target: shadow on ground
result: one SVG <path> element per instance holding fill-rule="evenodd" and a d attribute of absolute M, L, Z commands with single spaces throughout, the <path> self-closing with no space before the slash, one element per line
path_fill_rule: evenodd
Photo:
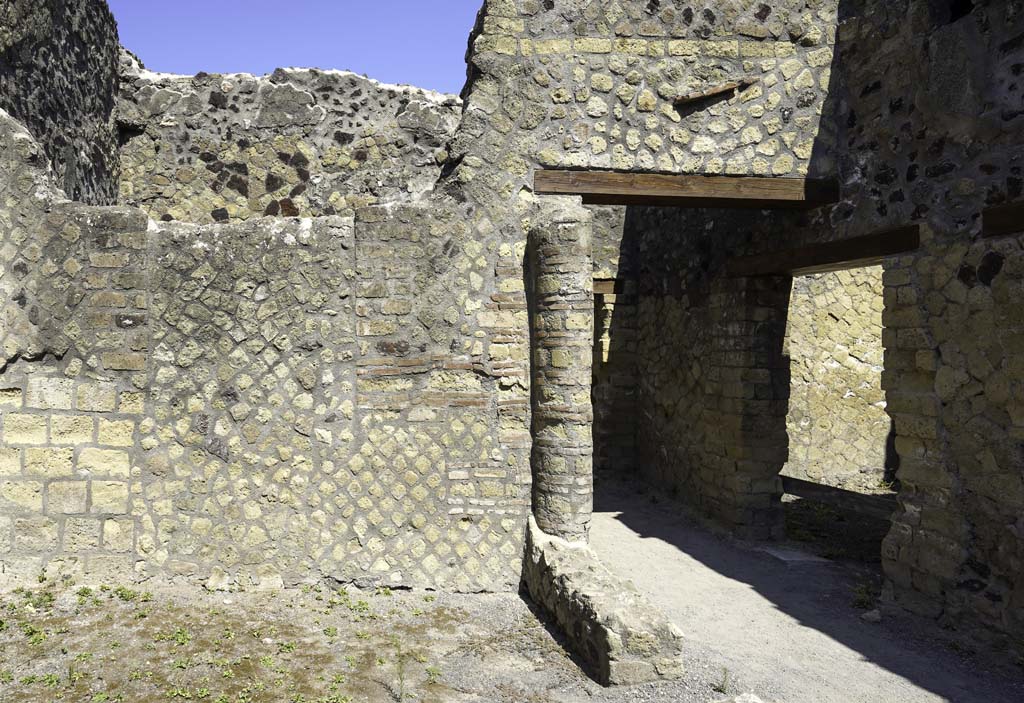
<path fill-rule="evenodd" d="M 629 577 L 680 626 L 693 646 L 705 648 L 759 695 L 792 703 L 800 701 L 851 703 L 858 701 L 910 703 L 945 700 L 958 702 L 1017 703 L 1024 699 L 1024 668 L 1005 652 L 995 652 L 970 645 L 959 633 L 942 630 L 934 623 L 886 607 L 882 623 L 868 623 L 860 617 L 871 607 L 882 578 L 877 564 L 802 558 L 805 545 L 740 543 L 696 525 L 681 503 L 666 499 L 643 486 L 627 484 L 606 475 L 598 477 L 592 543 L 599 556 L 612 570 Z"/>

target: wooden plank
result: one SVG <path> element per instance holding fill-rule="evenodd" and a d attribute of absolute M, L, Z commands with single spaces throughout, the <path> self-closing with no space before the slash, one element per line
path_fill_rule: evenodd
<path fill-rule="evenodd" d="M 893 514 L 898 508 L 898 502 L 895 494 L 863 494 L 790 477 L 782 476 L 783 492 L 809 500 L 834 506 L 844 511 L 882 520 L 890 520 Z"/>
<path fill-rule="evenodd" d="M 1024 233 L 1024 200 L 991 207 L 983 211 L 983 227 L 982 236 L 986 238 Z"/>
<path fill-rule="evenodd" d="M 863 236 L 760 255 L 734 258 L 727 263 L 727 272 L 733 276 L 789 275 L 796 276 L 822 273 L 881 264 L 886 257 L 907 253 L 916 250 L 920 245 L 920 225 L 911 225 L 878 232 Z"/>
<path fill-rule="evenodd" d="M 597 295 L 633 295 L 636 291 L 636 286 L 634 282 L 628 279 L 622 278 L 611 279 L 593 278 L 594 293 Z"/>
<path fill-rule="evenodd" d="M 764 209 L 808 209 L 836 202 L 839 194 L 837 182 L 817 179 L 727 176 L 645 174 L 598 171 L 537 170 L 534 179 L 534 189 L 538 194 L 581 195 L 585 204 L 642 205 L 657 205 L 691 207 L 742 207 Z"/>

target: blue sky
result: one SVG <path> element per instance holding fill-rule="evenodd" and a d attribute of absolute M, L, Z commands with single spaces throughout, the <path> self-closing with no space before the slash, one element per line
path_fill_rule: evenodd
<path fill-rule="evenodd" d="M 483 0 L 231 0 L 107 0 L 119 24 L 121 43 L 140 56 L 149 70 L 190 74 L 202 71 L 268 73 L 279 67 L 293 66 L 351 70 L 388 83 L 406 83 L 447 92 L 459 92 L 465 80 L 465 54 L 468 36 Z"/>

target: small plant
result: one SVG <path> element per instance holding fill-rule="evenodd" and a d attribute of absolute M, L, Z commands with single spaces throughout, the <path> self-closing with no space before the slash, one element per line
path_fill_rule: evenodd
<path fill-rule="evenodd" d="M 853 588 L 853 596 L 852 603 L 853 607 L 863 610 L 870 610 L 874 608 L 876 604 L 876 599 L 875 590 L 871 583 L 867 582 L 862 582 Z"/>
<path fill-rule="evenodd" d="M 391 642 L 395 652 L 395 666 L 397 682 L 397 688 L 392 691 L 397 703 L 401 703 L 407 698 L 406 687 L 406 668 L 408 661 L 412 658 L 409 652 L 405 651 L 402 647 L 401 642 L 397 637 L 394 637 Z M 383 660 L 378 657 L 378 663 L 383 665 Z"/>
<path fill-rule="evenodd" d="M 323 632 L 325 636 L 330 637 L 328 638 L 333 638 L 337 637 L 338 633 L 337 627 L 331 626 L 324 628 Z"/>
<path fill-rule="evenodd" d="M 41 681 L 46 687 L 53 688 L 57 688 L 60 684 L 60 677 L 56 674 L 47 674 L 42 677 Z"/>
<path fill-rule="evenodd" d="M 278 650 L 278 654 L 288 653 L 293 653 L 296 649 L 296 644 L 292 642 L 284 642 L 279 645 Z"/>
<path fill-rule="evenodd" d="M 123 586 L 119 586 L 112 591 L 117 598 L 124 602 L 130 602 L 134 601 L 139 597 L 138 593 Z"/>
<path fill-rule="evenodd" d="M 713 684 L 712 688 L 716 693 L 727 694 L 730 687 L 730 673 L 727 668 L 723 668 L 722 673 L 722 677 L 719 682 Z"/>
<path fill-rule="evenodd" d="M 437 684 L 440 680 L 442 674 L 441 670 L 437 667 L 433 666 L 427 666 L 425 672 L 426 670 L 427 680 L 428 684 Z"/>
<path fill-rule="evenodd" d="M 0 673 L 0 683 L 6 684 L 10 683 L 14 680 L 14 676 L 12 672 L 8 670 L 2 670 Z"/>
<path fill-rule="evenodd" d="M 23 633 L 28 638 L 30 645 L 39 645 L 46 640 L 46 633 L 42 630 L 29 623 L 21 623 L 20 627 Z"/>
<path fill-rule="evenodd" d="M 192 641 L 192 637 L 191 632 L 183 628 L 179 627 L 172 632 L 162 632 L 157 634 L 154 639 L 159 642 L 162 641 L 173 641 L 176 646 L 184 646 L 188 644 Z"/>

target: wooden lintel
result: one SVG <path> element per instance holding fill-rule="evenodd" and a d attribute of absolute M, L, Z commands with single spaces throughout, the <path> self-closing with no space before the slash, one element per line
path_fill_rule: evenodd
<path fill-rule="evenodd" d="M 740 257 L 730 260 L 727 265 L 728 273 L 733 276 L 788 275 L 796 276 L 822 273 L 881 264 L 886 257 L 912 252 L 920 246 L 920 225 L 911 225 L 877 232 L 868 235 L 753 256 Z"/>
<path fill-rule="evenodd" d="M 539 170 L 535 173 L 534 188 L 538 194 L 573 195 L 582 196 L 584 204 L 631 205 L 652 205 L 686 207 L 745 208 L 768 209 L 809 209 L 837 202 L 839 193 L 838 183 L 830 180 L 772 177 L 649 174 L 597 171 Z"/>
<path fill-rule="evenodd" d="M 987 208 L 983 213 L 983 229 L 982 236 L 986 238 L 1024 233 L 1024 201 L 1018 201 Z"/>
<path fill-rule="evenodd" d="M 624 295 L 635 292 L 635 285 L 630 285 L 630 282 L 621 278 L 613 279 L 593 278 L 594 295 Z"/>

